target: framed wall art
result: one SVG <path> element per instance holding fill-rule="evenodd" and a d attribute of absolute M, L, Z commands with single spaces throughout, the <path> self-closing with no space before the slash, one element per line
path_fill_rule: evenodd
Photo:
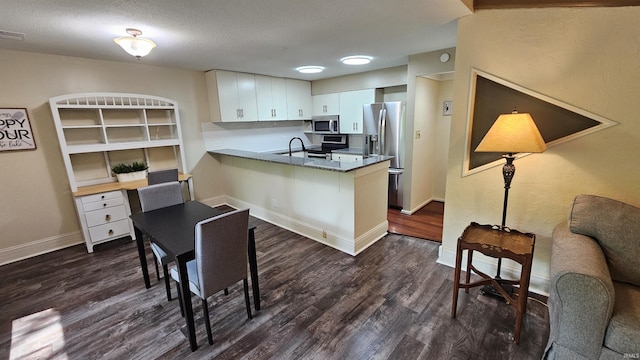
<path fill-rule="evenodd" d="M 0 151 L 23 150 L 36 149 L 35 138 L 33 134 L 27 112 L 26 108 L 0 108 Z"/>
<path fill-rule="evenodd" d="M 538 93 L 476 69 L 472 69 L 467 126 L 467 136 L 463 175 L 464 176 L 495 166 L 504 164 L 501 153 L 487 153 L 474 151 L 499 115 L 514 112 L 527 113 L 531 115 L 548 147 L 564 142 L 616 125 L 617 123 L 571 105 Z M 517 158 L 529 154 L 516 154 Z"/>

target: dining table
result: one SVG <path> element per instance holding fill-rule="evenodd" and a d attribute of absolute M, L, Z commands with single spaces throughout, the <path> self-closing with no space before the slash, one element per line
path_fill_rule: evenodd
<path fill-rule="evenodd" d="M 197 349 L 193 311 L 188 280 L 187 262 L 195 258 L 195 225 L 201 221 L 219 215 L 227 211 L 214 208 L 197 201 L 189 201 L 184 203 L 145 212 L 134 213 L 130 217 L 135 230 L 136 241 L 145 287 L 150 289 L 150 285 L 145 244 L 143 234 L 165 251 L 169 257 L 174 258 L 179 274 L 179 283 L 178 290 L 184 304 L 184 311 L 190 347 L 193 352 Z M 255 310 L 260 310 L 260 302 L 257 261 L 254 230 L 256 226 L 250 222 L 248 228 L 248 257 Z"/>

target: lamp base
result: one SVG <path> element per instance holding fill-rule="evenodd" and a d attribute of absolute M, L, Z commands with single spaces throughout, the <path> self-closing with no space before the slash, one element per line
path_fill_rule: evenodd
<path fill-rule="evenodd" d="M 486 285 L 481 288 L 480 293 L 483 295 L 489 296 L 504 300 L 504 301 L 508 303 L 508 300 L 504 298 L 500 292 L 492 285 Z M 506 284 L 501 284 L 502 289 L 508 294 L 506 295 L 512 296 L 514 290 L 512 285 Z"/>

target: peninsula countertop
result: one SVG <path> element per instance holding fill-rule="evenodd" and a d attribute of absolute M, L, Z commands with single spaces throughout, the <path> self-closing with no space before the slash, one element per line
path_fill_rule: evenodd
<path fill-rule="evenodd" d="M 372 165 L 392 159 L 392 156 L 376 155 L 370 156 L 360 161 L 337 161 L 318 158 L 301 157 L 284 155 L 277 152 L 257 152 L 233 149 L 219 149 L 217 150 L 209 150 L 209 154 L 218 154 L 268 162 L 321 169 L 342 172 L 347 172 Z"/>

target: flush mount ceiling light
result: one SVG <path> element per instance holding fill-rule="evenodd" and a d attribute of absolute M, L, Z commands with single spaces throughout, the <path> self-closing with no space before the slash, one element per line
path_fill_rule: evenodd
<path fill-rule="evenodd" d="M 343 64 L 350 65 L 365 65 L 370 63 L 373 58 L 374 57 L 362 55 L 354 55 L 356 56 L 351 56 L 345 57 L 340 60 Z"/>
<path fill-rule="evenodd" d="M 322 66 L 303 66 L 296 68 L 296 70 L 301 73 L 311 74 L 314 73 L 318 73 L 322 72 L 325 68 Z"/>
<path fill-rule="evenodd" d="M 141 38 L 137 36 L 143 35 L 141 30 L 131 28 L 127 28 L 126 31 L 130 36 L 121 37 L 114 39 L 114 42 L 123 48 L 126 52 L 135 57 L 139 59 L 144 56 L 148 55 L 150 52 L 156 45 L 153 41 L 145 38 Z"/>

